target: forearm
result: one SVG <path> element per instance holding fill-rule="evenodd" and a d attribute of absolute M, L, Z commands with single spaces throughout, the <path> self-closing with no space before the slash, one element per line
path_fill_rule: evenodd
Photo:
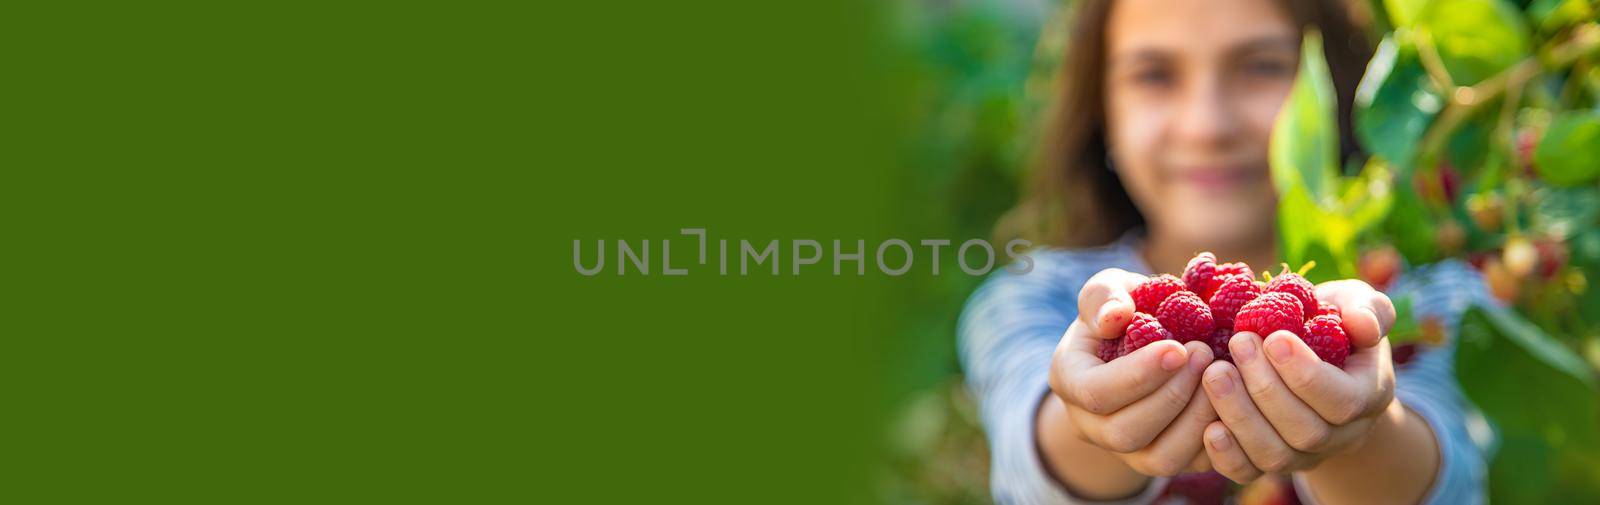
<path fill-rule="evenodd" d="M 1075 495 L 1087 500 L 1110 500 L 1130 497 L 1139 493 L 1148 485 L 1150 478 L 1131 469 L 1113 453 L 1090 444 L 1080 439 L 1068 417 L 1064 403 L 1054 395 L 1045 395 L 1035 420 L 1035 432 L 1039 451 L 1049 472 Z"/>
<path fill-rule="evenodd" d="M 1304 472 L 1305 482 L 1317 502 L 1330 505 L 1351 504 L 1418 503 L 1431 486 L 1440 466 L 1440 452 L 1437 438 L 1423 418 L 1396 400 L 1377 420 L 1364 444 L 1353 452 L 1330 457 L 1312 470 Z"/>

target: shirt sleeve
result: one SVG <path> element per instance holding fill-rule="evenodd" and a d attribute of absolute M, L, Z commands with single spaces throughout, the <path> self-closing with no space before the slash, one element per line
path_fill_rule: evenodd
<path fill-rule="evenodd" d="M 1076 314 L 1076 294 L 1085 280 L 1051 278 L 1047 273 L 1036 270 L 1023 276 L 1002 272 L 988 279 L 969 300 L 958 324 L 959 353 L 966 373 L 968 389 L 977 397 L 991 452 L 991 491 L 998 504 L 1058 504 L 1091 503 L 1071 496 L 1047 471 L 1035 446 L 1034 427 L 1038 405 L 1049 391 L 1048 369 L 1055 347 Z M 1154 479 L 1140 495 L 1116 503 L 1150 503 L 1165 486 L 1165 479 Z"/>
<path fill-rule="evenodd" d="M 1455 338 L 1450 338 L 1445 345 L 1420 351 L 1412 361 L 1396 371 L 1396 398 L 1426 421 L 1437 439 L 1440 452 L 1440 466 L 1422 502 L 1432 504 L 1477 504 L 1485 502 L 1487 471 L 1487 449 L 1491 443 L 1492 433 L 1483 417 L 1464 397 L 1455 378 L 1453 356 Z M 1478 273 L 1460 261 L 1448 261 L 1415 269 L 1397 282 L 1389 294 L 1394 300 L 1409 296 L 1414 318 L 1435 318 L 1443 324 L 1447 335 L 1454 335 L 1462 315 L 1472 306 L 1496 304 Z M 1301 497 L 1311 504 L 1302 478 L 1297 475 L 1295 481 Z"/>

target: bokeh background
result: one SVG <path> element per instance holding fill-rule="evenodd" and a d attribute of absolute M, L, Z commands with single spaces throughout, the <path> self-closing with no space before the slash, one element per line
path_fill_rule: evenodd
<path fill-rule="evenodd" d="M 1050 86 L 1063 49 L 1067 10 L 1056 0 L 960 1 L 943 2 L 898 2 L 892 40 L 905 52 L 911 74 L 908 136 L 904 156 L 910 172 L 905 199 L 920 211 L 903 219 L 905 226 L 921 236 L 990 237 L 996 220 L 1017 201 L 1043 108 L 1050 98 Z M 897 394 L 888 438 L 888 473 L 879 492 L 890 503 L 989 503 L 987 450 L 974 401 L 965 389 L 956 352 L 954 329 L 963 303 L 983 278 L 963 275 L 919 276 L 898 287 L 918 310 L 907 317 L 907 330 L 894 333 L 895 349 L 905 349 L 889 384 Z"/>

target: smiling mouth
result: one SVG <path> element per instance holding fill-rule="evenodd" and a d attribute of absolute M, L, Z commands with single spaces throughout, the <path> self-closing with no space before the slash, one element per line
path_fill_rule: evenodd
<path fill-rule="evenodd" d="M 1260 171 L 1241 168 L 1203 168 L 1198 169 L 1185 170 L 1180 173 L 1180 179 L 1189 184 L 1208 191 L 1235 189 L 1255 183 L 1260 177 Z"/>

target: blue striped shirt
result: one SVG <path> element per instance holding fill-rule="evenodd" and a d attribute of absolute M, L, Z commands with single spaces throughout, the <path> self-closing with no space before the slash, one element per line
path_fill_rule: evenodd
<path fill-rule="evenodd" d="M 1114 244 L 1099 248 L 1072 250 L 1037 249 L 1030 254 L 1036 265 L 1030 273 L 1016 274 L 1001 269 L 984 282 L 969 299 L 958 323 L 959 353 L 970 390 L 978 400 L 991 452 L 991 491 L 998 504 L 1081 503 L 1049 476 L 1034 445 L 1036 407 L 1048 392 L 1047 375 L 1053 351 L 1070 323 L 1077 317 L 1077 293 L 1091 276 L 1107 267 L 1145 273 L 1151 272 L 1137 252 L 1137 237 L 1131 233 Z M 1472 504 L 1484 502 L 1486 471 L 1486 448 L 1492 441 L 1487 425 L 1464 398 L 1454 377 L 1451 347 L 1422 349 L 1410 363 L 1397 369 L 1396 398 L 1427 421 L 1438 440 L 1442 464 L 1424 501 L 1428 503 Z M 1450 336 L 1464 311 L 1471 305 L 1494 303 L 1478 273 L 1457 260 L 1412 269 L 1396 281 L 1388 293 L 1392 298 L 1411 297 L 1413 316 L 1439 318 Z M 1156 499 L 1166 480 L 1158 478 L 1140 495 L 1118 503 L 1148 503 Z M 1301 501 L 1310 502 L 1302 481 L 1296 477 Z"/>

